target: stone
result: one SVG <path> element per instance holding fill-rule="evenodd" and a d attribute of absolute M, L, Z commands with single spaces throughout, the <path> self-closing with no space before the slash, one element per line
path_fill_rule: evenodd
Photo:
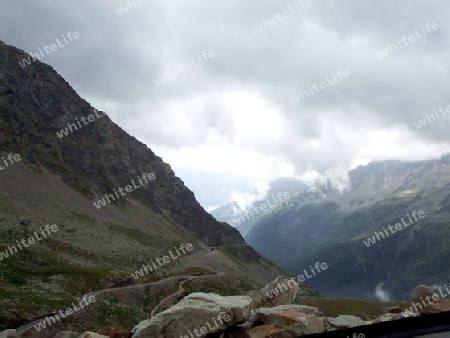
<path fill-rule="evenodd" d="M 252 308 L 254 309 L 262 307 L 272 307 L 280 305 L 292 304 L 297 296 L 302 294 L 303 292 L 299 286 L 299 284 L 293 279 L 288 279 L 284 277 L 280 276 L 274 280 L 263 288 L 257 291 L 251 291 L 247 294 L 253 299 L 253 304 Z"/>
<path fill-rule="evenodd" d="M 242 328 L 249 329 L 253 328 L 259 321 L 257 314 L 253 311 L 252 311 L 250 316 L 248 320 L 244 323 L 241 325 L 240 325 Z"/>
<path fill-rule="evenodd" d="M 294 305 L 285 305 L 272 308 L 260 308 L 255 310 L 258 317 L 265 325 L 272 325 L 277 328 L 285 330 L 284 332 L 294 336 L 318 333 L 322 333 L 326 331 L 328 325 L 325 318 L 319 317 L 311 313 L 305 313 L 304 310 L 311 312 L 315 312 L 319 310 L 307 309 L 311 307 L 306 307 Z"/>
<path fill-rule="evenodd" d="M 245 334 L 247 335 L 242 337 L 255 338 L 289 338 L 293 336 L 289 334 L 284 331 L 285 330 L 279 329 L 277 328 L 272 325 L 263 325 L 247 330 L 246 330 Z"/>
<path fill-rule="evenodd" d="M 16 330 L 14 329 L 10 329 L 0 332 L 0 338 L 12 338 L 16 336 L 14 336 L 16 332 Z"/>
<path fill-rule="evenodd" d="M 127 338 L 131 337 L 131 331 L 129 330 L 111 327 L 112 326 L 110 326 L 102 328 L 96 332 L 99 334 L 101 334 L 107 336 L 111 338 Z"/>
<path fill-rule="evenodd" d="M 60 331 L 62 332 L 58 332 L 54 337 L 55 338 L 78 338 L 79 336 L 80 335 L 76 332 L 70 331 Z"/>
<path fill-rule="evenodd" d="M 419 312 L 422 314 L 430 314 L 437 313 L 446 312 L 450 311 L 450 299 L 441 299 L 440 301 L 430 304 L 422 310 Z"/>
<path fill-rule="evenodd" d="M 364 325 L 364 321 L 360 318 L 355 316 L 349 315 L 340 315 L 337 317 L 328 317 L 326 318 L 329 324 L 333 327 L 339 329 L 349 328 Z"/>
<path fill-rule="evenodd" d="M 132 330 L 132 338 L 157 337 L 171 337 L 190 336 L 191 332 L 195 337 L 199 333 L 204 335 L 224 332 L 228 327 L 244 323 L 250 318 L 252 299 L 247 296 L 222 296 L 211 293 L 192 293 L 184 298 L 177 304 L 149 319 L 142 321 Z"/>
<path fill-rule="evenodd" d="M 434 294 L 433 290 L 429 287 L 425 285 L 418 285 L 414 290 L 411 297 L 412 303 L 421 304 L 421 301 L 426 299 L 427 295 L 428 296 L 431 298 Z"/>
<path fill-rule="evenodd" d="M 375 318 L 375 319 L 367 321 L 364 321 L 364 325 L 371 325 L 380 323 L 382 321 L 378 318 Z"/>
<path fill-rule="evenodd" d="M 109 338 L 109 337 L 92 332 L 87 331 L 85 332 L 78 337 L 79 338 Z"/>
<path fill-rule="evenodd" d="M 322 314 L 318 308 L 304 305 L 299 305 L 293 304 L 291 305 L 280 305 L 276 307 L 278 310 L 287 311 L 292 311 L 292 310 L 307 314 L 310 314 L 318 316 Z"/>
<path fill-rule="evenodd" d="M 396 306 L 394 307 L 393 307 L 389 309 L 388 308 L 388 313 L 401 313 L 402 311 L 402 309 L 400 307 Z"/>

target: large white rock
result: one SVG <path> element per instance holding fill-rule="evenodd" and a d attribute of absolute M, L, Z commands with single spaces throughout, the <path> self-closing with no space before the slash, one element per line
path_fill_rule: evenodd
<path fill-rule="evenodd" d="M 191 338 L 191 332 L 194 337 L 211 333 L 218 333 L 233 325 L 244 323 L 250 317 L 252 301 L 250 297 L 244 296 L 232 296 L 226 297 L 210 293 L 194 293 L 189 295 L 172 307 L 150 319 L 141 322 L 132 330 L 133 338 L 142 338 L 147 337 L 152 338 L 181 337 Z"/>
<path fill-rule="evenodd" d="M 360 318 L 355 316 L 349 315 L 340 315 L 337 317 L 327 317 L 327 321 L 331 324 L 331 326 L 337 329 L 340 329 L 353 327 L 360 326 L 364 325 L 364 321 Z"/>

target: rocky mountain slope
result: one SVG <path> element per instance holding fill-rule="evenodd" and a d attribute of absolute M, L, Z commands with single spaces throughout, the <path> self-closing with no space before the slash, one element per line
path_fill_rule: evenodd
<path fill-rule="evenodd" d="M 317 262 L 326 262 L 331 268 L 305 281 L 327 296 L 360 297 L 370 299 L 408 299 L 408 291 L 420 282 L 432 285 L 444 285 L 450 279 L 450 250 L 448 243 L 450 236 L 450 154 L 437 160 L 414 162 L 388 161 L 373 162 L 349 171 L 347 188 L 340 192 L 331 181 L 319 181 L 302 184 L 289 200 L 254 217 L 239 226 L 246 229 L 245 239 L 258 250 L 274 260 L 293 273 L 302 273 Z M 415 210 L 415 218 L 421 210 L 425 216 L 416 220 L 411 216 Z M 389 226 L 396 226 L 401 230 L 389 230 Z M 231 222 L 232 218 L 228 218 L 219 220 Z M 270 190 L 268 196 L 274 195 Z M 402 219 L 408 226 L 403 225 Z"/>
<path fill-rule="evenodd" d="M 239 294 L 259 287 L 286 272 L 248 246 L 237 230 L 225 223 L 218 222 L 201 207 L 193 194 L 166 164 L 145 145 L 126 133 L 103 112 L 97 112 L 71 88 L 69 84 L 49 66 L 37 61 L 23 68 L 18 64 L 27 54 L 0 41 L 0 159 L 0 329 L 16 328 L 30 321 L 48 316 L 68 307 L 76 298 L 93 291 L 155 281 L 166 277 L 212 275 L 208 278 L 191 279 L 187 285 L 186 292 L 199 291 L 215 292 L 226 295 Z M 87 310 L 88 314 L 68 318 L 61 325 L 68 329 L 99 328 L 106 325 L 131 327 L 144 318 L 164 299 L 178 290 L 178 283 L 188 278 L 182 277 L 152 286 L 107 293 Z M 65 136 L 59 132 L 72 125 Z M 45 233 L 47 225 L 57 227 Z M 102 207 L 98 201 L 107 198 Z"/>

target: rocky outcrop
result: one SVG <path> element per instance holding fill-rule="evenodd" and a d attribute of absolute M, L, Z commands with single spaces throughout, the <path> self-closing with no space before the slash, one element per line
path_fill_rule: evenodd
<path fill-rule="evenodd" d="M 143 143 L 127 133 L 110 119 L 109 115 L 101 112 L 95 122 L 75 128 L 76 132 L 56 140 L 56 133 L 67 127 L 67 123 L 73 123 L 77 120 L 94 114 L 93 107 L 79 96 L 67 82 L 49 66 L 37 60 L 32 67 L 21 68 L 17 61 L 27 57 L 26 53 L 0 41 L 0 56 L 9 55 L 6 66 L 9 72 L 0 82 L 4 102 L 9 102 L 7 107 L 0 102 L 0 113 L 2 120 L 0 127 L 1 143 L 2 149 L 12 149 L 21 154 L 27 162 L 46 168 L 56 175 L 60 176 L 65 183 L 95 201 L 98 197 L 111 192 L 113 187 L 125 187 L 139 173 L 154 173 L 156 178 L 133 192 L 132 198 L 143 203 L 154 211 L 169 216 L 177 223 L 196 235 L 202 242 L 210 246 L 245 244 L 245 241 L 237 229 L 225 223 L 218 222 L 208 213 L 202 207 L 195 198 L 194 194 L 163 160 Z M 121 198 L 113 203 L 125 205 L 128 199 Z M 20 92 L 20 101 L 16 96 Z M 25 219 L 23 225 L 29 225 Z"/>
<path fill-rule="evenodd" d="M 364 321 L 360 318 L 355 316 L 349 315 L 340 315 L 337 317 L 327 317 L 327 320 L 329 324 L 333 327 L 337 329 L 341 329 L 359 326 L 364 325 Z"/>
<path fill-rule="evenodd" d="M 84 333 L 79 336 L 78 338 L 109 338 L 106 336 L 102 335 L 92 332 L 87 331 L 87 332 Z"/>
<path fill-rule="evenodd" d="M 57 333 L 53 336 L 52 334 L 51 337 L 54 338 L 110 338 L 114 336 L 103 335 L 88 331 L 85 332 L 81 334 L 76 333 L 78 332 L 68 331 L 62 331 Z M 16 338 L 23 335 L 16 336 L 16 330 L 6 330 L 2 332 L 0 332 L 0 338 Z M 34 337 L 34 335 L 27 335 L 27 337 Z M 49 337 L 47 334 L 45 337 Z"/>
<path fill-rule="evenodd" d="M 364 321 L 358 317 L 350 315 L 340 315 L 336 317 L 325 317 L 318 308 L 309 306 L 293 304 L 285 304 L 272 307 L 259 307 L 252 310 L 252 306 L 263 299 L 261 292 L 267 292 L 272 288 L 287 280 L 280 277 L 261 290 L 250 293 L 254 298 L 247 296 L 222 296 L 211 293 L 193 293 L 187 296 L 177 304 L 149 319 L 141 322 L 131 331 L 114 328 L 109 326 L 98 330 L 98 333 L 86 332 L 80 335 L 74 332 L 59 332 L 54 338 L 132 338 L 215 337 L 242 338 L 289 338 L 351 328 L 358 332 L 358 327 L 399 320 L 408 317 L 419 317 L 421 312 L 403 311 L 398 307 L 388 309 L 387 313 L 369 321 Z M 442 300 L 430 304 L 422 314 L 430 314 L 444 312 L 450 312 L 450 300 Z M 414 300 L 431 295 L 428 287 L 421 285 L 414 290 L 413 295 Z M 0 338 L 13 338 L 16 330 L 8 330 L 0 333 Z M 283 298 L 279 297 L 272 302 L 280 302 Z M 289 296 L 286 301 L 291 302 Z"/>
<path fill-rule="evenodd" d="M 10 330 L 6 330 L 2 332 L 0 332 L 0 338 L 11 338 L 15 337 L 16 330 L 12 329 L 8 329 Z"/>
<path fill-rule="evenodd" d="M 253 299 L 252 306 L 253 309 L 261 307 L 272 307 L 285 304 L 292 304 L 297 296 L 303 293 L 302 289 L 300 288 L 298 283 L 294 280 L 279 276 L 273 281 L 260 290 L 256 291 L 251 291 L 247 294 Z"/>
<path fill-rule="evenodd" d="M 131 331 L 129 330 L 111 327 L 112 326 L 110 326 L 102 328 L 96 332 L 99 334 L 104 335 L 111 338 L 127 338 L 131 337 Z"/>
<path fill-rule="evenodd" d="M 429 314 L 445 312 L 450 312 L 450 300 L 448 299 L 443 299 L 441 300 L 429 305 L 422 310 L 421 309 L 421 314 Z"/>
<path fill-rule="evenodd" d="M 421 304 L 422 300 L 425 300 L 427 296 L 431 298 L 434 294 L 433 290 L 429 287 L 425 285 L 418 285 L 414 290 L 411 297 L 412 303 L 414 303 Z"/>
<path fill-rule="evenodd" d="M 272 308 L 260 308 L 255 310 L 258 317 L 265 325 L 272 325 L 279 329 L 283 329 L 285 333 L 295 336 L 325 332 L 328 326 L 325 318 L 316 316 L 320 311 L 316 308 L 298 305 L 285 305 Z"/>
<path fill-rule="evenodd" d="M 57 333 L 54 338 L 78 338 L 79 336 L 79 334 L 75 332 L 71 331 L 64 331 Z"/>
<path fill-rule="evenodd" d="M 393 307 L 389 309 L 388 308 L 388 313 L 401 313 L 402 311 L 402 309 L 400 307 L 396 306 L 394 307 Z"/>
<path fill-rule="evenodd" d="M 285 332 L 285 330 L 274 327 L 276 326 L 270 325 L 264 325 L 256 327 L 255 327 L 246 331 L 246 332 L 239 335 L 233 338 L 288 338 L 292 337 L 291 335 Z"/>
<path fill-rule="evenodd" d="M 251 305 L 252 301 L 250 297 L 244 296 L 234 296 L 224 297 L 216 294 L 194 293 L 186 297 L 174 306 L 150 319 L 144 321 L 140 323 L 132 330 L 132 338 L 155 337 L 176 337 L 185 336 L 189 337 L 191 333 L 196 336 L 222 332 L 229 327 L 244 323 L 250 317 Z"/>

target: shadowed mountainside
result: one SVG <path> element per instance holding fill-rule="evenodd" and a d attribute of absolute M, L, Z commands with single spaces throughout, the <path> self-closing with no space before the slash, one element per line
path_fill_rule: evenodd
<path fill-rule="evenodd" d="M 105 288 L 147 282 L 171 276 L 211 274 L 218 270 L 224 273 L 218 281 L 191 281 L 191 290 L 217 292 L 223 294 L 237 294 L 260 287 L 275 277 L 287 273 L 248 246 L 237 230 L 225 223 L 218 222 L 201 207 L 194 195 L 165 163 L 145 145 L 129 135 L 105 115 L 61 138 L 55 134 L 68 125 L 95 113 L 91 105 L 79 97 L 66 81 L 49 66 L 37 61 L 22 69 L 18 62 L 28 56 L 23 51 L 0 42 L 0 67 L 3 71 L 0 81 L 0 157 L 18 153 L 21 160 L 0 171 L 0 253 L 4 254 L 0 261 L 0 329 L 19 326 L 32 320 L 65 308 L 83 294 Z M 130 327 L 148 316 L 147 310 L 178 289 L 173 284 L 155 290 L 149 289 L 138 293 L 128 292 L 119 297 L 111 296 L 101 300 L 89 309 L 90 313 L 65 323 L 67 328 L 79 329 L 87 327 L 99 328 L 103 325 Z M 145 173 L 154 173 L 154 179 L 99 209 L 93 205 L 106 194 L 113 194 L 113 190 L 129 185 Z M 177 256 L 176 249 L 187 243 L 192 243 L 194 251 L 178 256 L 136 280 L 130 275 L 157 258 L 168 255 L 170 250 Z M 16 252 L 11 248 L 23 239 L 27 239 L 47 224 L 56 224 L 59 230 L 47 238 Z M 219 247 L 213 253 L 209 247 Z"/>

